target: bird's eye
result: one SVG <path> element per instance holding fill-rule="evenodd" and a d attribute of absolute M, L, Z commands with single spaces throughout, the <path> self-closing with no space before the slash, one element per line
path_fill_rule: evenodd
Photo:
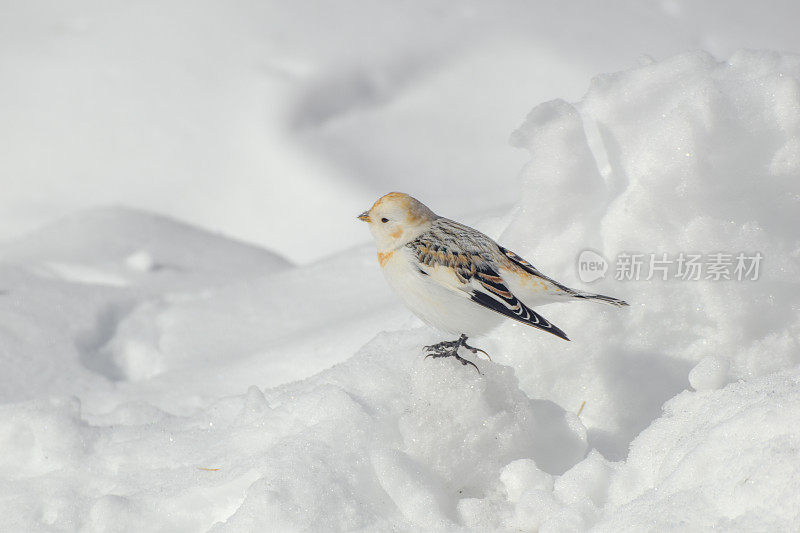
<path fill-rule="evenodd" d="M 389 220 L 386 218 L 382 218 L 381 221 L 383 223 L 387 223 Z"/>

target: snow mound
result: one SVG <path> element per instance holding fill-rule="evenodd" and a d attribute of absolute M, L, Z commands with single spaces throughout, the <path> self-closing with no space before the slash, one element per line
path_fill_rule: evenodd
<path fill-rule="evenodd" d="M 482 530 L 512 528 L 519 530 L 560 531 L 572 530 L 615 531 L 648 530 L 667 531 L 719 529 L 741 531 L 762 530 L 785 531 L 796 530 L 800 524 L 800 471 L 797 467 L 796 451 L 800 445 L 800 431 L 796 423 L 800 416 L 800 367 L 745 383 L 736 383 L 715 392 L 685 392 L 666 403 L 664 414 L 633 441 L 627 462 L 611 464 L 595 451 L 555 480 L 539 471 L 533 461 L 521 460 L 507 464 L 500 477 L 506 490 L 470 503 L 469 525 Z"/>
<path fill-rule="evenodd" d="M 111 207 L 84 210 L 65 217 L 3 247 L 0 256 L 0 261 L 33 267 L 38 274 L 72 282 L 116 286 L 138 285 L 171 288 L 212 283 L 214 278 L 228 280 L 233 276 L 252 277 L 274 270 L 279 271 L 289 267 L 290 263 L 275 253 L 202 230 L 164 216 L 124 207 Z"/>
<path fill-rule="evenodd" d="M 656 531 L 695 529 L 796 531 L 800 526 L 800 470 L 797 463 L 797 451 L 800 446 L 800 367 L 747 382 L 734 383 L 722 390 L 708 393 L 684 392 L 665 404 L 664 415 L 634 440 L 627 460 L 608 487 L 608 502 L 604 519 L 596 529 L 604 531 L 619 531 L 635 529 L 643 522 Z"/>
<path fill-rule="evenodd" d="M 139 403 L 128 403 L 104 415 L 84 415 L 77 400 L 6 405 L 3 409 L 10 424 L 0 434 L 0 443 L 14 451 L 0 460 L 0 473 L 10 484 L 3 488 L 8 513 L 3 513 L 4 529 L 79 526 L 91 527 L 111 523 L 199 529 L 218 522 L 215 531 L 240 531 L 268 527 L 279 530 L 318 529 L 454 528 L 461 520 L 462 502 L 503 491 L 500 477 L 508 464 L 526 458 L 551 473 L 560 473 L 580 460 L 586 452 L 586 432 L 577 417 L 548 401 L 530 399 L 518 387 L 512 368 L 478 362 L 483 374 L 449 360 L 424 360 L 419 348 L 430 332 L 418 329 L 379 336 L 348 361 L 307 380 L 265 391 L 252 386 L 246 394 L 220 399 L 191 416 L 176 417 Z M 25 488 L 49 478 L 45 495 Z"/>
<path fill-rule="evenodd" d="M 585 431 L 576 416 L 545 400 L 532 400 L 519 390 L 511 368 L 478 363 L 484 375 L 450 361 L 423 360 L 418 349 L 424 330 L 380 335 L 351 360 L 315 378 L 282 389 L 278 398 L 267 394 L 267 399 L 296 414 L 309 427 L 292 429 L 293 437 L 274 449 L 275 456 L 266 479 L 250 487 L 243 505 L 219 530 L 255 529 L 264 523 L 264 516 L 289 529 L 417 528 L 450 529 L 460 522 L 460 502 L 500 490 L 498 476 L 507 463 L 533 455 L 542 467 L 558 473 L 581 458 L 585 452 Z M 295 398 L 290 404 L 282 404 L 288 398 Z"/>
<path fill-rule="evenodd" d="M 519 369 L 522 386 L 567 407 L 587 402 L 584 416 L 593 446 L 610 459 L 623 459 L 631 439 L 659 415 L 661 404 L 687 387 L 687 373 L 706 357 L 718 358 L 720 370 L 712 384 L 715 389 L 738 379 L 765 375 L 800 363 L 798 302 L 800 271 L 800 159 L 794 155 L 800 143 L 800 56 L 747 51 L 720 62 L 704 52 L 689 53 L 622 72 L 596 77 L 583 100 L 575 104 L 555 100 L 536 107 L 512 137 L 513 144 L 530 150 L 531 159 L 522 174 L 520 203 L 500 241 L 572 287 L 587 287 L 577 278 L 577 259 L 583 249 L 595 250 L 610 263 L 605 279 L 592 285 L 590 290 L 625 298 L 632 308 L 622 311 L 587 305 L 554 306 L 541 312 L 570 335 L 574 342 L 558 348 L 558 357 L 551 355 L 555 345 L 538 335 L 526 342 L 502 341 L 508 364 Z M 699 280 L 679 279 L 677 259 L 682 254 L 701 254 L 706 265 L 717 252 L 727 256 L 729 279 L 714 280 L 711 270 L 703 270 Z M 763 256 L 756 280 L 735 278 L 738 253 Z M 619 279 L 619 256 L 640 254 L 641 269 L 638 281 Z M 649 270 L 651 255 L 671 261 L 666 281 L 659 270 Z"/>
<path fill-rule="evenodd" d="M 713 390 L 721 388 L 726 383 L 729 364 L 729 360 L 711 356 L 707 356 L 700 361 L 690 372 L 688 377 L 690 385 L 696 390 Z"/>
<path fill-rule="evenodd" d="M 107 208 L 78 212 L 0 249 L 0 318 L 4 333 L 0 342 L 0 360 L 7 369 L 0 379 L 0 401 L 19 400 L 45 395 L 78 395 L 85 403 L 93 396 L 108 410 L 121 400 L 110 400 L 108 393 L 119 381 L 143 381 L 175 368 L 181 360 L 160 347 L 162 327 L 153 318 L 173 300 L 199 298 L 205 292 L 235 285 L 246 285 L 290 270 L 290 263 L 270 251 L 235 242 L 162 216 L 124 208 Z"/>

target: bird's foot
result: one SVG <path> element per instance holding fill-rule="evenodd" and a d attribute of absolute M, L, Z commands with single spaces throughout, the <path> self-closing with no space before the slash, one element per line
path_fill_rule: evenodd
<path fill-rule="evenodd" d="M 424 346 L 424 349 L 427 353 L 426 357 L 432 357 L 436 358 L 441 357 L 446 357 L 455 355 L 458 349 L 461 345 L 460 340 L 456 340 L 454 341 L 443 341 L 434 345 Z"/>
<path fill-rule="evenodd" d="M 481 373 L 477 366 L 472 362 L 461 357 L 458 353 L 458 348 L 463 347 L 475 354 L 479 352 L 484 353 L 491 360 L 490 356 L 484 351 L 466 344 L 467 336 L 462 334 L 460 338 L 454 341 L 445 341 L 432 345 L 423 347 L 427 353 L 425 358 L 431 357 L 435 358 L 446 357 L 453 357 L 464 365 L 472 365 L 480 375 Z"/>

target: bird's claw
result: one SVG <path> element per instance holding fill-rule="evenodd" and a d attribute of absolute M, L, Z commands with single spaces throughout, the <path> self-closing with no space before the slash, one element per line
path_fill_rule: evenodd
<path fill-rule="evenodd" d="M 464 365 L 472 365 L 480 375 L 481 373 L 477 366 L 472 362 L 458 355 L 458 349 L 463 346 L 474 354 L 480 352 L 484 354 L 491 360 L 491 356 L 483 350 L 465 344 L 467 339 L 466 335 L 462 335 L 458 340 L 452 341 L 445 341 L 432 345 L 424 346 L 424 351 L 428 352 L 425 357 L 426 360 L 429 357 L 437 358 L 446 357 L 453 357 Z"/>
<path fill-rule="evenodd" d="M 482 353 L 487 357 L 489 361 L 493 361 L 490 355 L 485 351 L 481 349 L 473 347 L 469 345 L 463 343 L 463 347 L 471 351 L 472 353 L 477 355 L 478 352 Z"/>
<path fill-rule="evenodd" d="M 460 341 L 444 341 L 433 345 L 423 346 L 425 351 L 433 352 L 428 354 L 428 356 L 436 354 L 439 356 L 447 356 L 451 355 L 451 352 L 455 352 L 460 345 Z"/>

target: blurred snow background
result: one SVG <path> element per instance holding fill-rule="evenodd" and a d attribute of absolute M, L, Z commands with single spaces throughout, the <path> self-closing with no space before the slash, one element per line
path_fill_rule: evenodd
<path fill-rule="evenodd" d="M 268 247 L 294 261 L 307 262 L 364 240 L 364 231 L 349 219 L 382 192 L 401 186 L 455 217 L 481 209 L 506 210 L 515 198 L 515 180 L 526 154 L 507 145 L 508 136 L 535 104 L 555 98 L 578 100 L 594 75 L 629 68 L 646 56 L 661 58 L 700 47 L 722 59 L 741 48 L 799 50 L 794 1 L 772 2 L 769 9 L 747 2 L 660 2 L 464 2 L 301 2 L 291 8 L 280 2 L 66 2 L 37 0 L 32 2 L 3 2 L 0 20 L 0 173 L 2 180 L 0 239 L 9 239 L 83 207 L 118 204 L 165 213 L 198 226 Z M 326 220 L 313 231 L 293 231 L 290 221 L 322 213 Z"/>
<path fill-rule="evenodd" d="M 56 2 L 0 3 L 0 404 L 0 529 L 73 531 L 412 530 L 784 530 L 800 528 L 800 383 L 800 233 L 800 56 L 795 2 L 501 2 Z M 421 360 L 420 346 L 442 339 L 401 308 L 381 278 L 367 230 L 353 217 L 390 189 L 410 192 L 444 215 L 475 224 L 555 277 L 580 288 L 574 259 L 586 247 L 611 257 L 621 252 L 755 252 L 766 256 L 757 282 L 598 282 L 596 289 L 631 301 L 626 312 L 578 304 L 541 310 L 573 338 L 571 344 L 510 323 L 480 342 L 496 362 L 479 362 L 483 377 L 446 361 Z"/>

